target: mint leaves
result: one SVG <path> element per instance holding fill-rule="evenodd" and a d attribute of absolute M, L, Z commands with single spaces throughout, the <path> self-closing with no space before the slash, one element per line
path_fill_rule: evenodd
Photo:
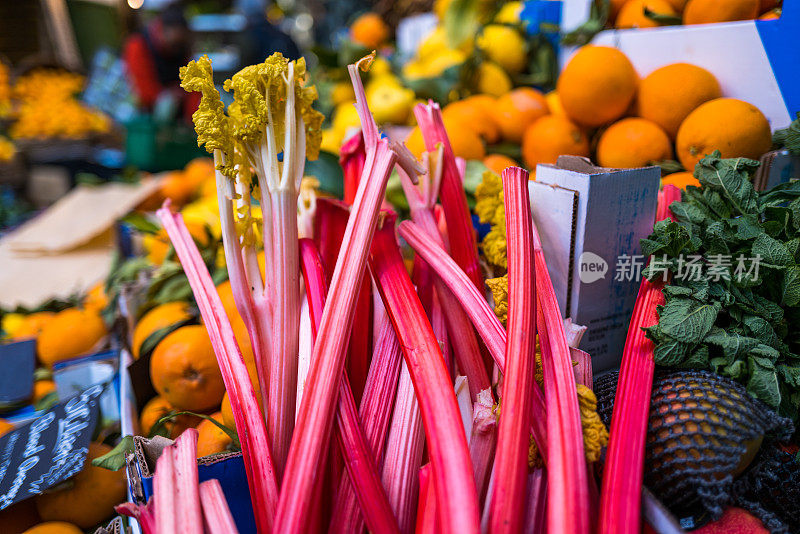
<path fill-rule="evenodd" d="M 681 202 L 672 203 L 671 209 L 678 222 L 659 221 L 650 236 L 642 241 L 643 253 L 653 258 L 643 274 L 652 280 L 662 278 L 667 271 L 672 276 L 664 291 L 666 302 L 659 310 L 660 323 L 647 329 L 647 335 L 655 344 L 654 358 L 657 364 L 669 367 L 707 369 L 741 382 L 750 394 L 777 410 L 782 415 L 797 420 L 800 403 L 800 182 L 784 183 L 763 194 L 754 190 L 750 179 L 759 162 L 746 159 L 721 159 L 718 152 L 701 160 L 694 171 L 702 187 L 688 187 Z"/>

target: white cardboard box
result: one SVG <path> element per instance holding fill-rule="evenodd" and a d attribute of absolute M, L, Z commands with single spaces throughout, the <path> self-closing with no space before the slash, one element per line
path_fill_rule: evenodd
<path fill-rule="evenodd" d="M 529 184 L 533 217 L 539 231 L 550 274 L 562 314 L 588 329 L 579 347 L 591 355 L 595 372 L 618 366 L 621 356 L 639 284 L 637 279 L 615 281 L 619 257 L 640 255 L 640 241 L 651 233 L 655 218 L 661 171 L 656 167 L 620 170 L 595 167 L 588 159 L 575 156 L 561 156 L 556 165 L 538 165 L 536 179 Z"/>

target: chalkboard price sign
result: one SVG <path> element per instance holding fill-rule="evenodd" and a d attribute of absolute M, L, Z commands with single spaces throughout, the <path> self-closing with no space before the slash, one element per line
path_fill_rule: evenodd
<path fill-rule="evenodd" d="M 104 385 L 96 385 L 59 404 L 37 419 L 0 437 L 0 510 L 39 493 L 65 480 L 82 469 L 99 415 L 98 400 L 104 389 Z"/>

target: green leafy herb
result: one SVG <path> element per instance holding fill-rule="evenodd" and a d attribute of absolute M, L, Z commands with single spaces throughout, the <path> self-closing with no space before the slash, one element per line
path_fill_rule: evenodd
<path fill-rule="evenodd" d="M 646 331 L 656 345 L 654 356 L 657 364 L 670 367 L 708 369 L 741 382 L 750 394 L 776 409 L 782 415 L 797 419 L 800 393 L 800 181 L 784 183 L 767 192 L 757 193 L 750 179 L 759 162 L 746 159 L 721 159 L 718 151 L 697 164 L 695 174 L 702 186 L 686 188 L 682 201 L 670 205 L 676 221 L 665 220 L 656 223 L 652 234 L 642 241 L 642 250 L 653 259 L 643 274 L 652 280 L 671 273 L 671 281 L 664 289 L 665 303 L 659 310 L 660 322 Z"/>

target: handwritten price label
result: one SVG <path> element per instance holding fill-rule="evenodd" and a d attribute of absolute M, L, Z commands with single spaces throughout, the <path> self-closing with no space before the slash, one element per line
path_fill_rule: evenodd
<path fill-rule="evenodd" d="M 0 510 L 39 493 L 62 482 L 82 469 L 99 415 L 98 400 L 104 389 L 101 384 L 90 388 L 56 406 L 39 418 L 0 437 Z"/>

